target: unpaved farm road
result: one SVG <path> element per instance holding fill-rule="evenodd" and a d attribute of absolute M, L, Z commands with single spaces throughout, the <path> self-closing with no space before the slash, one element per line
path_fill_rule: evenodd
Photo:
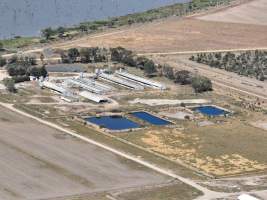
<path fill-rule="evenodd" d="M 242 193 L 231 193 L 215 192 L 208 189 L 200 185 L 194 181 L 190 179 L 182 177 L 167 170 L 159 167 L 139 158 L 132 156 L 103 144 L 97 142 L 86 137 L 80 135 L 69 130 L 59 126 L 55 124 L 41 119 L 24 112 L 15 108 L 14 108 L 12 104 L 0 103 L 0 105 L 10 110 L 28 118 L 35 120 L 43 124 L 63 132 L 74 137 L 79 139 L 83 141 L 101 148 L 120 156 L 129 160 L 133 161 L 137 163 L 153 170 L 167 176 L 181 181 L 182 182 L 195 188 L 202 192 L 204 195 L 197 198 L 195 199 L 198 200 L 214 200 L 220 198 L 227 199 L 227 197 L 236 196 Z M 262 190 L 260 191 L 253 191 L 254 194 L 258 194 L 256 193 L 262 194 L 262 193 L 266 194 L 267 190 Z"/>
<path fill-rule="evenodd" d="M 178 56 L 172 55 L 168 56 L 164 55 L 163 56 L 158 55 L 152 56 L 157 62 L 162 63 L 167 63 L 176 68 L 177 69 L 186 69 L 194 73 L 197 73 L 209 77 L 217 88 L 224 88 L 229 89 L 242 94 L 245 95 L 261 99 L 262 100 L 267 100 L 267 83 L 251 78 L 242 76 L 242 77 L 237 74 L 223 70 L 210 67 L 206 65 L 197 63 L 189 60 L 189 56 Z"/>

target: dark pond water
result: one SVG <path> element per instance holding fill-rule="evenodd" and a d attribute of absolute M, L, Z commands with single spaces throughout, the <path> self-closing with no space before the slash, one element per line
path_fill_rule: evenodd
<path fill-rule="evenodd" d="M 168 125 L 172 123 L 170 122 L 155 116 L 149 113 L 145 112 L 136 112 L 132 113 L 132 115 L 151 124 L 156 125 Z"/>
<path fill-rule="evenodd" d="M 101 117 L 93 117 L 85 119 L 85 120 L 89 122 L 105 128 L 112 130 L 122 130 L 138 128 L 140 127 L 140 125 L 124 117 L 120 116 L 103 116 Z"/>
<path fill-rule="evenodd" d="M 145 0 L 141 1 L 137 0 L 0 0 L 0 38 L 7 38 L 19 35 L 24 36 L 31 36 L 38 35 L 41 29 L 51 26 L 54 27 L 76 24 L 84 21 L 88 21 L 123 15 L 136 12 L 143 11 L 153 8 L 175 3 L 189 1 L 187 0 Z"/>
<path fill-rule="evenodd" d="M 203 106 L 201 107 L 197 107 L 195 110 L 205 115 L 210 116 L 219 116 L 227 114 L 228 114 L 230 113 L 222 109 L 218 108 L 214 106 Z"/>

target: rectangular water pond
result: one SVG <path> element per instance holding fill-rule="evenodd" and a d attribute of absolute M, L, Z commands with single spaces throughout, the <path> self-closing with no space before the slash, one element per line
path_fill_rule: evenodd
<path fill-rule="evenodd" d="M 197 107 L 192 110 L 194 110 L 208 116 L 220 116 L 224 115 L 229 114 L 229 112 L 215 106 L 199 106 L 201 107 Z"/>
<path fill-rule="evenodd" d="M 97 125 L 101 127 L 116 131 L 117 130 L 125 130 L 129 129 L 140 128 L 140 125 L 124 117 L 120 116 L 102 116 L 100 117 L 94 117 L 86 118 L 85 120 L 89 122 Z"/>
<path fill-rule="evenodd" d="M 149 123 L 154 125 L 158 125 L 159 126 L 173 124 L 170 122 L 155 116 L 146 112 L 134 112 L 130 114 L 133 115 L 133 116 Z"/>

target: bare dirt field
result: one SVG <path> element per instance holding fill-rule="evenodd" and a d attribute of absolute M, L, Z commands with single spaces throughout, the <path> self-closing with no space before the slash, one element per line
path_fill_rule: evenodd
<path fill-rule="evenodd" d="M 55 47 L 65 48 L 76 47 L 83 47 L 98 46 L 113 47 L 122 46 L 134 50 L 139 53 L 144 52 L 161 52 L 184 51 L 214 50 L 227 49 L 254 48 L 267 47 L 267 37 L 266 39 L 267 26 L 256 25 L 238 24 L 217 22 L 213 22 L 195 19 L 188 19 L 180 20 L 176 18 L 172 18 L 159 22 L 155 22 L 136 27 L 126 29 L 122 31 L 114 32 L 114 34 L 101 34 L 96 37 L 89 36 L 75 41 L 75 40 L 70 43 L 64 43 L 55 45 Z"/>
<path fill-rule="evenodd" d="M 267 25 L 267 1 L 265 0 L 256 0 L 246 3 L 217 12 L 203 16 L 197 18 L 200 19 L 210 21 L 226 22 L 235 23 L 254 24 L 263 25 Z"/>
<path fill-rule="evenodd" d="M 0 124 L 1 128 L 0 139 L 0 150 L 1 154 L 0 171 L 0 199 L 18 200 L 29 199 L 45 199 L 60 196 L 64 196 L 95 192 L 134 187 L 138 187 L 146 185 L 160 184 L 170 179 L 130 161 L 117 156 L 99 148 L 66 135 L 60 132 L 45 126 L 0 107 Z"/>

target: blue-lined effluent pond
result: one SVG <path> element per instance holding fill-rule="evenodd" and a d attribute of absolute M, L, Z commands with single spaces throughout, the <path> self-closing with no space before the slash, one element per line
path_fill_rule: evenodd
<path fill-rule="evenodd" d="M 130 114 L 133 115 L 133 116 L 149 123 L 155 125 L 168 125 L 172 123 L 168 121 L 155 116 L 146 112 L 134 112 Z"/>
<path fill-rule="evenodd" d="M 194 110 L 199 112 L 205 115 L 210 116 L 220 116 L 224 115 L 229 114 L 229 112 L 214 106 L 202 106 L 200 107 L 194 108 Z"/>
<path fill-rule="evenodd" d="M 84 119 L 86 120 L 86 121 L 97 125 L 103 128 L 107 128 L 107 129 L 116 131 L 117 130 L 123 130 L 139 128 L 140 126 L 139 124 L 132 121 L 124 117 L 120 116 L 103 116 L 99 117 L 92 117 Z"/>

